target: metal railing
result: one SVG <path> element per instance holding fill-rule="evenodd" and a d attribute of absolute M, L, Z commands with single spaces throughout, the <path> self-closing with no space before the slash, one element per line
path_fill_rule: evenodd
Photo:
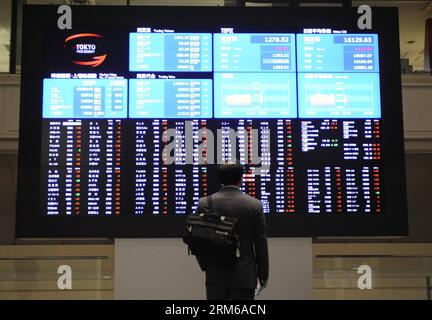
<path fill-rule="evenodd" d="M 114 299 L 114 262 L 113 247 L 109 245 L 59 245 L 55 246 L 49 245 L 28 245 L 24 246 L 7 246 L 0 249 L 0 299 Z"/>
<path fill-rule="evenodd" d="M 314 260 L 314 283 L 315 295 L 317 299 L 425 299 L 431 300 L 431 289 L 430 276 L 432 273 L 432 256 L 411 255 L 341 255 L 321 256 L 317 255 Z M 364 270 L 371 270 L 367 272 Z"/>

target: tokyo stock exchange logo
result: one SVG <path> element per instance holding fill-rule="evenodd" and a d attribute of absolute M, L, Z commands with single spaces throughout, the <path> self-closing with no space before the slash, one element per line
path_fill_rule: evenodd
<path fill-rule="evenodd" d="M 64 40 L 64 45 L 66 52 L 69 57 L 71 62 L 76 65 L 90 67 L 96 67 L 102 64 L 106 60 L 107 56 L 106 50 L 104 44 L 104 38 L 102 35 L 94 33 L 80 33 L 69 36 Z"/>

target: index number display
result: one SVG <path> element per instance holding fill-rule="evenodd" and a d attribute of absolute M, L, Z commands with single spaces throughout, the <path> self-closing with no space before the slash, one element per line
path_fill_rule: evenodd
<path fill-rule="evenodd" d="M 289 37 L 282 37 L 268 36 L 264 38 L 264 42 L 267 43 L 288 43 L 289 41 Z"/>

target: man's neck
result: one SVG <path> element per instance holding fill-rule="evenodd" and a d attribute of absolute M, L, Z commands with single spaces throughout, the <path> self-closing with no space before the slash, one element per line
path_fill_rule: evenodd
<path fill-rule="evenodd" d="M 223 185 L 223 188 L 235 188 L 240 189 L 240 186 L 236 185 Z"/>

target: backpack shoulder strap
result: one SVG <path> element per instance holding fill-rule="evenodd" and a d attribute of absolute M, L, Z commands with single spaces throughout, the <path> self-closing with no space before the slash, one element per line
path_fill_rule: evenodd
<path fill-rule="evenodd" d="M 207 197 L 207 204 L 209 211 L 218 216 L 222 215 L 217 211 L 215 209 L 213 203 L 214 203 L 214 199 L 213 198 L 214 194 L 212 195 Z"/>
<path fill-rule="evenodd" d="M 209 210 L 214 211 L 213 204 L 213 202 L 212 195 L 211 195 L 207 197 L 207 203 Z"/>
<path fill-rule="evenodd" d="M 207 197 L 207 205 L 208 209 L 207 214 L 214 217 L 219 217 L 222 215 L 219 212 L 214 209 L 213 202 L 213 195 Z"/>

